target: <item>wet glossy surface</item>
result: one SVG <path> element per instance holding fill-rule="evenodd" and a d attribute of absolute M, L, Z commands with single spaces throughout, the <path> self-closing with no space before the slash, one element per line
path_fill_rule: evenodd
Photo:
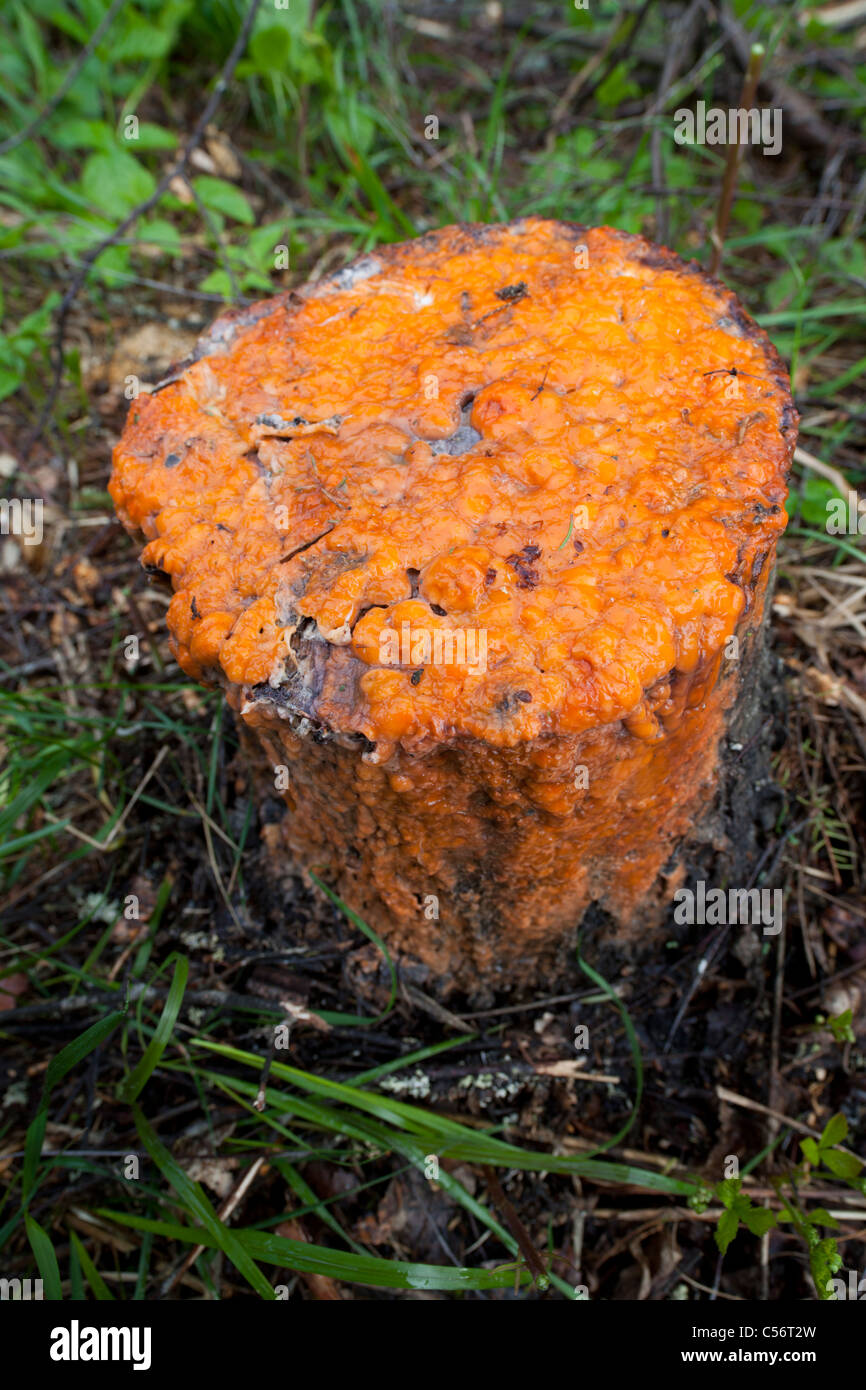
<path fill-rule="evenodd" d="M 250 326 L 217 325 L 203 357 L 171 384 L 134 404 L 115 456 L 111 490 L 122 519 L 148 537 L 144 560 L 168 572 L 177 591 L 168 618 L 179 660 L 191 675 L 249 687 L 267 681 L 278 686 L 295 668 L 289 644 L 303 618 L 313 619 L 332 653 L 341 648 L 314 693 L 317 713 L 330 728 L 361 732 L 385 753 L 396 743 L 420 750 L 465 733 L 507 747 L 548 732 L 573 733 L 628 717 L 637 736 L 657 737 L 660 720 L 644 695 L 672 672 L 693 672 L 717 655 L 748 605 L 750 587 L 786 522 L 783 505 L 795 420 L 780 364 L 765 339 L 725 291 L 637 237 L 528 220 L 505 228 L 447 229 L 400 248 L 384 248 L 333 281 L 244 312 Z M 484 636 L 487 664 L 412 662 L 383 664 L 382 630 L 435 633 L 438 627 Z"/>
<path fill-rule="evenodd" d="M 422 960 L 444 988 L 530 981 L 551 967 L 590 904 L 602 907 L 617 932 L 651 932 L 683 871 L 668 864 L 676 845 L 711 834 L 708 818 L 724 772 L 719 746 L 755 673 L 774 545 L 785 524 L 786 481 L 797 421 L 781 361 L 730 293 L 658 248 L 620 233 L 529 220 L 503 228 L 452 228 L 366 258 L 331 281 L 221 319 L 179 377 L 134 405 L 115 456 L 111 490 L 122 520 L 148 538 L 143 560 L 168 572 L 176 589 L 168 620 L 180 665 L 195 678 L 223 684 L 270 797 L 275 767 L 288 768 L 287 816 L 263 831 L 278 865 L 296 860 L 318 870 L 397 950 Z M 436 661 L 436 635 L 468 645 Z"/>

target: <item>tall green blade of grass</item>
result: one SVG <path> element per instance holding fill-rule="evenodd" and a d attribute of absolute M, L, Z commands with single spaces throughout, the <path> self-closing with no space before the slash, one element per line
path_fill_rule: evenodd
<path fill-rule="evenodd" d="M 114 1301 L 114 1297 L 96 1268 L 91 1258 L 75 1230 L 70 1230 L 70 1238 L 72 1249 L 79 1262 L 85 1278 L 97 1301 Z"/>
<path fill-rule="evenodd" d="M 282 1063 L 273 1062 L 270 1075 L 287 1081 L 318 1100 L 313 1104 L 288 1092 L 267 1088 L 267 1103 L 297 1114 L 326 1130 L 337 1128 L 340 1132 L 367 1139 L 373 1134 L 389 1148 L 397 1138 L 411 1138 L 429 1146 L 425 1151 L 452 1158 L 529 1171 L 578 1173 L 586 1177 L 614 1183 L 623 1183 L 678 1196 L 690 1196 L 696 1189 L 693 1182 L 627 1164 L 578 1156 L 571 1157 L 526 1150 L 421 1108 L 385 1096 L 307 1073 Z M 206 1038 L 196 1038 L 193 1044 L 260 1072 L 261 1057 Z M 213 1073 L 203 1073 L 215 1084 L 230 1084 L 255 1096 L 257 1086 Z M 359 1111 L 373 1120 L 375 1129 L 358 1115 Z"/>
<path fill-rule="evenodd" d="M 25 1218 L 25 1230 L 43 1282 L 43 1296 L 49 1300 L 60 1301 L 62 1296 L 60 1275 L 57 1257 L 50 1238 L 40 1224 L 28 1214 Z"/>
<path fill-rule="evenodd" d="M 186 957 L 172 954 L 164 964 L 168 965 L 173 958 L 175 962 L 174 976 L 156 1029 L 140 1061 L 119 1088 L 120 1099 L 132 1102 L 136 1100 L 157 1065 L 173 1033 L 180 1010 L 188 977 L 189 963 Z"/>
<path fill-rule="evenodd" d="M 28 1127 L 22 1176 L 22 1195 L 25 1206 L 33 1189 L 46 1128 L 48 1107 L 53 1089 L 62 1078 L 105 1040 L 124 1019 L 125 1009 L 113 1012 L 95 1024 L 61 1050 L 47 1068 L 40 1105 L 36 1116 Z"/>
<path fill-rule="evenodd" d="M 174 1191 L 181 1205 L 204 1229 L 213 1244 L 220 1249 L 262 1298 L 273 1301 L 273 1289 L 237 1236 L 220 1220 L 198 1182 L 193 1181 L 157 1136 L 137 1105 L 133 1105 L 133 1116 L 139 1135 L 146 1150 Z M 207 1244 L 203 1237 L 199 1243 Z"/>
<path fill-rule="evenodd" d="M 297 1271 L 313 1273 L 348 1282 L 388 1288 L 454 1292 L 512 1287 L 517 1277 L 522 1285 L 529 1282 L 529 1275 L 524 1269 L 516 1276 L 514 1264 L 492 1270 L 472 1269 L 456 1266 L 441 1266 L 388 1260 L 381 1257 L 336 1250 L 266 1232 L 247 1229 L 236 1232 L 238 1241 L 254 1260 Z M 176 1223 L 158 1221 L 108 1209 L 100 1209 L 99 1214 L 122 1225 L 162 1236 L 170 1240 L 216 1248 L 223 1248 L 216 1234 L 206 1229 L 185 1227 Z"/>

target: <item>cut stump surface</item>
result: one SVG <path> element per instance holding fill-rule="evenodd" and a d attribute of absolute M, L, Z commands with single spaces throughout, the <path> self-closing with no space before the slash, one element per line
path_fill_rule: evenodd
<path fill-rule="evenodd" d="M 142 563 L 170 576 L 175 592 L 167 619 L 179 664 L 194 678 L 223 687 L 270 785 L 286 789 L 280 846 L 323 878 L 397 950 L 425 963 L 440 988 L 487 989 L 539 979 L 567 946 L 587 912 L 603 912 L 613 934 L 636 937 L 658 920 L 672 852 L 709 823 L 725 787 L 724 739 L 734 744 L 764 669 L 762 624 L 798 422 L 784 368 L 769 341 L 725 287 L 667 251 L 619 231 L 530 219 L 505 226 L 453 226 L 363 258 L 331 278 L 222 317 L 169 378 L 134 403 L 114 458 L 111 492 L 123 523 L 146 539 Z"/>

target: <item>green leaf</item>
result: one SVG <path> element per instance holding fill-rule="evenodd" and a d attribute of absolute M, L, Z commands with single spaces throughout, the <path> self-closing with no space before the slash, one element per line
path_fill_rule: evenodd
<path fill-rule="evenodd" d="M 817 1142 L 812 1138 L 807 1138 L 802 1140 L 800 1146 L 803 1153 L 808 1162 L 814 1166 L 819 1166 L 821 1161 L 821 1154 Z"/>
<path fill-rule="evenodd" d="M 828 518 L 828 503 L 841 495 L 836 487 L 827 479 L 809 476 L 802 483 L 799 495 L 799 512 L 804 521 L 810 525 L 825 526 Z"/>
<path fill-rule="evenodd" d="M 51 144 L 63 149 L 84 149 L 97 150 L 108 153 L 116 146 L 115 133 L 106 121 L 67 116 L 58 120 L 53 124 L 47 137 Z"/>
<path fill-rule="evenodd" d="M 253 36 L 249 46 L 250 60 L 260 72 L 284 71 L 288 70 L 291 41 L 289 31 L 282 25 L 271 25 Z"/>
<path fill-rule="evenodd" d="M 121 121 L 121 131 L 119 137 L 124 146 L 133 151 L 167 149 L 174 149 L 177 145 L 177 136 L 171 131 L 157 124 L 141 121 L 135 138 L 124 136 Z"/>
<path fill-rule="evenodd" d="M 721 1255 L 725 1254 L 737 1233 L 739 1225 L 738 1217 L 734 1211 L 727 1209 L 720 1214 L 715 1233 L 715 1240 Z"/>
<path fill-rule="evenodd" d="M 857 1178 L 863 1165 L 854 1155 L 835 1149 L 821 1151 L 825 1166 L 836 1176 L 846 1179 Z"/>
<path fill-rule="evenodd" d="M 813 1209 L 809 1214 L 809 1219 L 812 1224 L 818 1225 L 832 1229 L 839 1229 L 839 1222 L 824 1208 L 819 1207 Z"/>
<path fill-rule="evenodd" d="M 831 270 L 839 275 L 866 281 L 866 246 L 858 239 L 850 237 L 833 239 L 823 242 L 820 257 L 822 270 Z"/>
<path fill-rule="evenodd" d="M 98 153 L 89 157 L 85 164 L 81 180 L 82 191 L 94 207 L 115 217 L 125 214 L 152 195 L 156 186 L 153 176 L 140 162 L 123 149 L 116 149 L 108 153 Z"/>
<path fill-rule="evenodd" d="M 155 218 L 139 223 L 137 237 L 140 244 L 156 246 L 168 253 L 174 254 L 180 252 L 182 245 L 180 234 L 177 228 L 169 221 L 162 219 Z"/>
<path fill-rule="evenodd" d="M 739 1196 L 742 1183 L 741 1178 L 728 1178 L 719 1182 L 716 1187 L 716 1194 L 724 1206 L 728 1208 L 733 1208 Z"/>
<path fill-rule="evenodd" d="M 792 300 L 803 290 L 803 276 L 791 269 L 785 268 L 766 285 L 765 296 L 768 306 L 773 310 L 777 310 Z"/>
<path fill-rule="evenodd" d="M 256 228 L 250 232 L 242 249 L 247 262 L 263 273 L 272 274 L 275 269 L 275 250 L 277 246 L 291 247 L 291 233 L 284 221 L 273 221 Z"/>
<path fill-rule="evenodd" d="M 220 1220 L 199 1184 L 192 1181 L 171 1153 L 161 1142 L 137 1105 L 133 1104 L 133 1117 L 143 1144 L 152 1159 L 177 1195 L 183 1207 L 204 1229 L 211 1240 L 206 1242 L 203 1236 L 200 1243 L 211 1243 L 221 1250 L 262 1298 L 273 1301 L 273 1289 L 235 1233 Z"/>
<path fill-rule="evenodd" d="M 128 283 L 131 272 L 131 264 L 129 248 L 125 246 L 119 245 L 109 247 L 100 255 L 91 273 L 107 285 L 115 287 L 122 287 Z"/>
<path fill-rule="evenodd" d="M 761 1237 L 776 1225 L 776 1215 L 771 1209 L 759 1207 L 750 1204 L 747 1211 L 742 1214 L 742 1220 L 752 1234 Z"/>
<path fill-rule="evenodd" d="M 59 1302 L 62 1298 L 61 1280 L 57 1258 L 51 1240 L 45 1231 L 29 1214 L 25 1214 L 25 1230 L 43 1282 L 43 1294 L 46 1299 Z"/>
<path fill-rule="evenodd" d="M 838 1251 L 835 1240 L 829 1237 L 816 1242 L 810 1249 L 810 1269 L 819 1299 L 823 1301 L 833 1301 L 835 1296 L 830 1286 L 830 1281 L 842 1265 L 842 1258 Z"/>
<path fill-rule="evenodd" d="M 70 1229 L 70 1237 L 71 1243 L 79 1260 L 86 1279 L 97 1301 L 114 1301 L 114 1297 L 105 1283 L 75 1231 Z"/>
<path fill-rule="evenodd" d="M 822 1132 L 819 1143 L 821 1150 L 843 1143 L 848 1136 L 849 1128 L 846 1117 L 841 1113 L 836 1113 L 827 1123 Z"/>
<path fill-rule="evenodd" d="M 25 1144 L 25 1154 L 22 1172 L 22 1195 L 25 1203 L 33 1187 L 45 1132 L 48 1105 L 52 1091 L 59 1081 L 107 1038 L 125 1017 L 125 1011 L 115 1011 L 92 1026 L 62 1049 L 51 1062 L 46 1070 L 39 1110 L 28 1128 Z"/>
<path fill-rule="evenodd" d="M 231 300 L 234 292 L 231 280 L 227 272 L 222 269 L 216 269 L 211 272 L 198 283 L 197 287 L 201 292 L 220 295 L 227 301 Z"/>
<path fill-rule="evenodd" d="M 203 175 L 193 179 L 193 187 L 204 206 L 210 210 L 219 212 L 236 221 L 251 225 L 255 222 L 255 216 L 245 195 L 239 188 L 223 179 Z"/>
<path fill-rule="evenodd" d="M 628 98 L 640 95 L 640 89 L 628 74 L 628 65 L 624 61 L 616 65 L 610 73 L 600 85 L 596 93 L 596 99 L 602 107 L 614 108 Z"/>
<path fill-rule="evenodd" d="M 172 27 L 161 27 L 145 22 L 133 14 L 128 16 L 124 30 L 111 45 L 111 56 L 114 63 L 147 59 L 162 58 L 170 49 L 175 37 Z"/>
<path fill-rule="evenodd" d="M 368 108 L 353 96 L 344 104 L 339 107 L 327 107 L 324 114 L 329 133 L 337 146 L 349 155 L 362 156 L 368 152 L 373 142 L 376 126 L 374 116 Z"/>
<path fill-rule="evenodd" d="M 141 1059 L 132 1072 L 119 1087 L 119 1098 L 130 1102 L 135 1101 L 157 1065 L 173 1032 L 179 1013 L 188 977 L 189 963 L 185 956 L 176 956 L 174 974 L 165 1004 L 154 1034 Z M 166 964 L 171 960 L 169 955 Z"/>
<path fill-rule="evenodd" d="M 0 402 L 15 393 L 21 385 L 24 377 L 24 371 L 12 367 L 0 362 Z"/>
<path fill-rule="evenodd" d="M 856 1043 L 856 1034 L 853 1027 L 853 1010 L 849 1008 L 838 1015 L 830 1018 L 827 1022 L 835 1041 L 841 1045 L 847 1042 Z"/>

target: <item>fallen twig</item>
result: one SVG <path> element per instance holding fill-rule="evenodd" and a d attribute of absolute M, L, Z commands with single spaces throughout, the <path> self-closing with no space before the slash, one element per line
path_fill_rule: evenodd
<path fill-rule="evenodd" d="M 743 151 L 743 142 L 729 144 L 722 191 L 715 226 L 711 236 L 712 252 L 709 269 L 711 275 L 717 275 L 720 267 L 723 247 L 736 187 L 738 171 Z M 755 100 L 765 49 L 758 43 L 751 47 L 739 104 L 741 109 L 750 110 Z"/>

